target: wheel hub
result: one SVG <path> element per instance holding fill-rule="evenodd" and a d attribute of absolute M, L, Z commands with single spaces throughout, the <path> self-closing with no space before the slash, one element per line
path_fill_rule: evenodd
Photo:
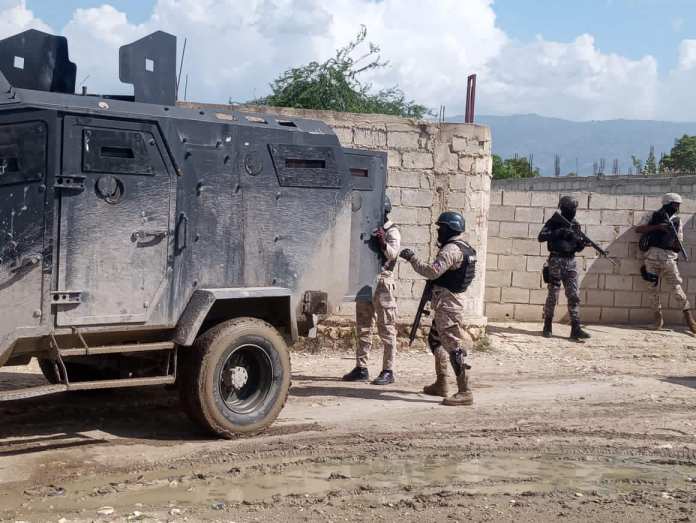
<path fill-rule="evenodd" d="M 249 376 L 246 368 L 241 366 L 235 366 L 229 370 L 229 383 L 234 389 L 239 390 L 245 386 L 248 380 Z"/>

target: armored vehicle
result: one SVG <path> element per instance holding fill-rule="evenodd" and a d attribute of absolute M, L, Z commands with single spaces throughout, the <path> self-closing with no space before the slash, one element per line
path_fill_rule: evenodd
<path fill-rule="evenodd" d="M 381 221 L 386 177 L 386 155 L 342 148 L 334 132 L 323 122 L 233 110 L 189 109 L 177 106 L 176 37 L 159 31 L 119 49 L 119 80 L 133 85 L 133 96 L 75 94 L 76 65 L 69 60 L 67 39 L 31 30 L 0 41 L 0 366 L 25 364 L 36 357 L 49 385 L 0 392 L 0 400 L 14 400 L 53 393 L 92 389 L 178 384 L 183 405 L 191 418 L 219 436 L 258 432 L 276 419 L 286 400 L 291 380 L 288 345 L 315 330 L 318 320 L 344 301 L 369 291 L 379 263 L 368 238 Z"/>

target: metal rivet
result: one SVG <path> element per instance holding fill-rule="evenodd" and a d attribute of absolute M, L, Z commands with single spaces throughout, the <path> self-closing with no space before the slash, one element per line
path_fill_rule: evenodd
<path fill-rule="evenodd" d="M 39 309 L 35 309 L 33 312 L 33 317 L 36 318 L 40 318 L 42 315 L 42 311 Z"/>

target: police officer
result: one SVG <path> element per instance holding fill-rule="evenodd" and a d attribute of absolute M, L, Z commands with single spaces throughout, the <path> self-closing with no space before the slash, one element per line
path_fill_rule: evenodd
<path fill-rule="evenodd" d="M 547 265 L 548 295 L 543 309 L 544 317 L 543 336 L 549 338 L 552 334 L 552 325 L 555 307 L 557 303 L 562 283 L 565 290 L 569 315 L 571 323 L 570 339 L 576 341 L 590 338 L 589 334 L 581 328 L 579 312 L 580 301 L 578 287 L 578 275 L 575 255 L 587 246 L 578 234 L 580 230 L 580 225 L 575 219 L 578 203 L 576 199 L 570 196 L 562 196 L 559 202 L 559 210 L 564 220 L 555 214 L 547 221 L 538 236 L 538 242 L 546 242 L 549 253 Z"/>
<path fill-rule="evenodd" d="M 388 216 L 392 208 L 389 198 L 385 195 L 384 208 L 384 225 L 373 232 L 373 239 L 377 244 L 381 255 L 382 265 L 372 297 L 372 301 L 360 300 L 356 301 L 356 328 L 358 332 L 358 340 L 356 352 L 357 366 L 349 373 L 343 376 L 343 381 L 369 381 L 369 373 L 367 367 L 368 355 L 372 346 L 372 329 L 376 319 L 378 333 L 384 348 L 383 359 L 383 368 L 380 374 L 372 383 L 376 385 L 386 385 L 394 382 L 394 374 L 393 369 L 395 356 L 397 351 L 396 330 L 396 320 L 397 312 L 395 296 L 395 286 L 394 271 L 397 261 L 401 243 L 401 237 L 398 227 L 389 220 Z"/>
<path fill-rule="evenodd" d="M 471 368 L 464 360 L 473 346 L 473 341 L 464 328 L 464 293 L 475 276 L 476 252 L 463 238 L 465 223 L 463 216 L 457 212 L 442 212 L 437 221 L 439 251 L 432 265 L 420 260 L 411 249 L 405 249 L 399 254 L 410 263 L 415 271 L 432 282 L 432 295 L 431 302 L 434 313 L 433 323 L 428 337 L 429 345 L 435 357 L 436 382 L 424 388 L 426 394 L 444 396 L 443 405 L 473 405 L 473 396 L 468 384 L 467 370 Z M 458 392 L 447 398 L 447 362 L 448 358 L 457 378 Z"/>
<path fill-rule="evenodd" d="M 641 244 L 648 248 L 645 257 L 645 268 L 648 273 L 654 275 L 665 282 L 669 289 L 673 293 L 678 304 L 682 309 L 685 322 L 692 333 L 696 333 L 696 323 L 691 313 L 689 301 L 681 286 L 682 281 L 677 264 L 679 248 L 676 239 L 683 240 L 683 228 L 678 215 L 682 200 L 681 195 L 674 193 L 667 193 L 662 198 L 662 205 L 661 209 L 645 216 L 636 228 L 636 232 L 644 236 L 641 240 Z M 664 323 L 660 300 L 660 287 L 652 284 L 652 303 L 654 311 L 656 329 L 661 329 Z"/>

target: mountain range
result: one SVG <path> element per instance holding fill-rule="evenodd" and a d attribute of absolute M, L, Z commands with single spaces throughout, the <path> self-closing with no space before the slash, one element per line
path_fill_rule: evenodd
<path fill-rule="evenodd" d="M 504 116 L 481 115 L 476 117 L 475 122 L 491 127 L 493 152 L 504 159 L 516 156 L 532 157 L 533 167 L 538 167 L 543 176 L 553 176 L 555 171 L 555 155 L 560 156 L 560 174 L 564 175 L 573 172 L 580 176 L 592 175 L 604 165 L 604 174 L 613 174 L 614 160 L 618 161 L 619 174 L 629 174 L 634 166 L 630 157 L 635 156 L 645 163 L 652 146 L 658 161 L 662 154 L 668 154 L 676 139 L 685 134 L 696 135 L 696 122 L 675 122 L 640 120 L 573 121 L 531 114 Z M 463 115 L 446 118 L 450 122 L 464 122 Z"/>

